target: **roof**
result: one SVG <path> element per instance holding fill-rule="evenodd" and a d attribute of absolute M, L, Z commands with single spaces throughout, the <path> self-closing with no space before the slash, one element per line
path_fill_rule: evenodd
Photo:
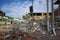
<path fill-rule="evenodd" d="M 42 13 L 27 13 L 32 16 L 32 15 L 36 16 L 35 15 L 39 16 L 43 14 Z M 44 14 L 45 16 L 46 14 L 47 13 Z M 51 14 L 50 12 L 49 14 Z"/>
<path fill-rule="evenodd" d="M 60 0 L 58 0 L 53 4 L 60 4 Z"/>

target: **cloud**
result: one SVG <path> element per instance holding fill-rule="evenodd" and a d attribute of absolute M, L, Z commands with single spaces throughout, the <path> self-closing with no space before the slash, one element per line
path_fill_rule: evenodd
<path fill-rule="evenodd" d="M 28 13 L 29 13 L 29 8 L 32 4 L 31 1 L 27 1 L 29 0 L 23 2 L 23 3 L 19 1 L 15 1 L 9 4 L 4 5 L 1 9 L 2 10 L 6 12 L 6 15 L 16 18 L 20 18 L 24 15 Z M 46 12 L 46 0 L 34 0 L 34 6 L 33 4 L 34 10 L 34 12 Z M 51 5 L 49 5 L 50 9 L 49 11 L 51 11 Z M 50 2 L 49 1 L 49 3 L 50 3 Z"/>
<path fill-rule="evenodd" d="M 45 12 L 46 10 L 46 0 L 35 0 L 34 3 L 34 12 Z"/>
<path fill-rule="evenodd" d="M 23 15 L 24 15 L 29 12 L 29 6 L 32 4 L 28 1 L 25 1 L 24 4 L 21 4 L 21 2 L 16 2 L 18 3 L 13 2 L 9 5 L 4 5 L 2 8 L 2 10 L 6 12 L 7 14 L 6 15 L 16 18 L 21 18 L 22 16 Z"/>

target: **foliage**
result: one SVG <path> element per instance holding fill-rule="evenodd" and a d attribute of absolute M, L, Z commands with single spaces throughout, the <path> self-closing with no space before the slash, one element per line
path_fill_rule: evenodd
<path fill-rule="evenodd" d="M 4 16 L 9 18 L 7 19 L 14 19 L 14 18 L 7 16 Z"/>
<path fill-rule="evenodd" d="M 29 20 L 30 16 L 31 15 L 27 14 L 22 17 L 24 20 Z"/>
<path fill-rule="evenodd" d="M 4 12 L 0 10 L 0 16 L 3 16 L 1 17 L 5 16 L 5 12 Z"/>

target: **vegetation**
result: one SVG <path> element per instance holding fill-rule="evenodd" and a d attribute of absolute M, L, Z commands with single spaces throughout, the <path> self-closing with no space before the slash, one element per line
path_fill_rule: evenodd
<path fill-rule="evenodd" d="M 0 10 L 0 15 L 2 18 L 1 17 L 0 22 L 5 21 L 5 22 L 13 19 L 12 17 L 6 16 L 6 13 Z M 9 19 L 4 18 L 2 17 L 7 17 Z"/>
<path fill-rule="evenodd" d="M 0 16 L 3 16 L 1 17 L 5 16 L 5 12 L 4 12 L 0 10 Z"/>
<path fill-rule="evenodd" d="M 6 16 L 4 17 L 7 17 L 9 19 L 14 19 L 12 17 Z"/>
<path fill-rule="evenodd" d="M 29 20 L 30 16 L 31 15 L 27 14 L 22 17 L 24 20 Z"/>

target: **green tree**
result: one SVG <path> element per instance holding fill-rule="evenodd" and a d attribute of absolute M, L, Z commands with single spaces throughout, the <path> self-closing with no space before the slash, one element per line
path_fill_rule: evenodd
<path fill-rule="evenodd" d="M 3 16 L 5 16 L 5 11 L 4 13 L 1 9 L 0 11 L 0 15 L 2 18 L 1 20 L 0 18 L 0 21 L 4 22 L 3 21 Z"/>
<path fill-rule="evenodd" d="M 24 20 L 29 20 L 30 16 L 31 15 L 27 14 L 22 17 Z"/>
<path fill-rule="evenodd" d="M 7 16 L 4 16 L 9 18 L 7 19 L 14 19 L 14 18 Z"/>
<path fill-rule="evenodd" d="M 5 16 L 5 12 L 4 12 L 0 10 L 0 16 L 3 16 L 1 17 Z"/>

